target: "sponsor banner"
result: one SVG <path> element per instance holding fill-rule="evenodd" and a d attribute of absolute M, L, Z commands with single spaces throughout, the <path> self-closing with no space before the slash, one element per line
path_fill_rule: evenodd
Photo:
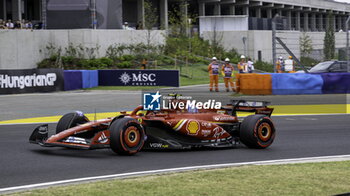
<path fill-rule="evenodd" d="M 61 91 L 64 87 L 63 70 L 59 69 L 25 69 L 21 70 L 0 70 L 0 94 L 12 94 L 25 93 L 44 92 Z"/>
<path fill-rule="evenodd" d="M 179 94 L 163 93 L 163 94 L 158 91 L 156 92 L 143 92 L 142 95 L 142 101 L 143 109 L 146 110 L 156 110 L 167 109 L 174 110 L 172 109 L 179 110 L 186 110 L 191 113 L 196 113 L 199 111 L 197 110 L 206 109 L 221 109 L 222 103 L 213 99 L 209 99 L 204 101 L 196 100 L 198 99 L 193 99 L 192 96 L 184 96 Z M 204 97 L 203 95 L 202 98 Z"/>
<path fill-rule="evenodd" d="M 99 70 L 99 85 L 102 86 L 166 86 L 179 87 L 179 70 Z"/>

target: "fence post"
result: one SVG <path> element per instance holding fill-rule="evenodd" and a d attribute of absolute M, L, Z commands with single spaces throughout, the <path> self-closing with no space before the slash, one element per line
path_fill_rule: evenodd
<path fill-rule="evenodd" d="M 97 25 L 97 21 L 96 18 L 97 20 L 96 13 L 96 0 L 92 0 L 91 3 L 90 7 L 91 6 L 90 10 L 91 8 L 91 25 L 92 29 L 96 29 Z"/>
<path fill-rule="evenodd" d="M 350 54 L 349 41 L 350 43 L 349 36 L 349 29 L 350 15 L 346 21 L 346 26 L 345 26 L 347 37 L 346 35 L 347 40 L 346 47 L 346 51 L 347 67 L 347 71 L 350 72 Z"/>
<path fill-rule="evenodd" d="M 45 0 L 43 1 L 41 1 L 41 17 L 42 25 L 42 29 L 46 29 L 47 27 L 47 1 Z"/>
<path fill-rule="evenodd" d="M 276 18 L 280 15 L 276 14 L 272 20 L 272 57 L 274 69 L 273 69 L 275 74 L 277 72 L 276 67 L 277 58 L 276 55 L 277 55 L 276 52 Z"/>

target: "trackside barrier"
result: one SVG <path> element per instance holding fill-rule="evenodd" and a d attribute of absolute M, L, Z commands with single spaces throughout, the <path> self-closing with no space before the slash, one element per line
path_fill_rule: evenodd
<path fill-rule="evenodd" d="M 66 91 L 71 90 L 75 90 L 85 88 L 90 88 L 98 86 L 98 70 L 65 70 L 64 73 L 65 86 L 64 90 Z"/>
<path fill-rule="evenodd" d="M 323 79 L 324 83 L 322 90 L 323 93 L 326 94 L 345 93 L 350 93 L 350 73 L 325 73 L 321 75 Z"/>
<path fill-rule="evenodd" d="M 178 87 L 180 86 L 179 79 L 179 70 L 138 70 L 120 69 L 118 70 L 99 70 L 98 72 L 99 82 L 99 86 L 167 86 Z"/>
<path fill-rule="evenodd" d="M 239 82 L 236 83 L 239 85 L 239 91 L 244 94 L 253 95 L 267 95 L 272 94 L 272 79 L 270 74 L 237 74 L 236 78 Z"/>
<path fill-rule="evenodd" d="M 277 95 L 285 95 L 310 94 L 322 94 L 322 88 L 324 83 L 321 75 L 317 74 L 294 73 L 279 73 L 277 74 L 271 74 L 272 78 L 272 94 Z"/>
<path fill-rule="evenodd" d="M 82 88 L 91 88 L 95 87 L 99 85 L 98 82 L 98 70 L 81 70 L 82 72 Z"/>
<path fill-rule="evenodd" d="M 64 70 L 64 89 L 65 91 L 72 90 L 81 89 L 82 87 L 82 72 L 79 70 Z"/>

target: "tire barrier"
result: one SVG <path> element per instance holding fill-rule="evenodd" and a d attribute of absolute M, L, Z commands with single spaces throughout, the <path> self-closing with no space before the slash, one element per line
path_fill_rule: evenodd
<path fill-rule="evenodd" d="M 65 70 L 64 73 L 65 86 L 64 90 L 66 91 L 71 90 L 75 90 L 85 88 L 90 88 L 98 86 L 98 70 Z"/>
<path fill-rule="evenodd" d="M 270 74 L 237 74 L 236 78 L 239 80 L 235 83 L 239 85 L 238 89 L 241 93 L 251 95 L 265 95 L 272 94 L 272 79 Z"/>
<path fill-rule="evenodd" d="M 82 87 L 82 71 L 78 70 L 64 70 L 64 89 L 65 91 L 81 89 Z"/>
<path fill-rule="evenodd" d="M 238 88 L 238 92 L 245 94 L 252 95 L 267 95 L 271 94 L 276 95 L 289 95 L 312 94 L 329 94 L 350 93 L 350 73 L 326 73 L 316 74 L 294 73 L 279 73 L 277 74 L 274 73 L 270 74 L 237 74 L 237 79 L 236 83 L 239 84 Z"/>
<path fill-rule="evenodd" d="M 317 74 L 311 74 L 297 73 L 293 74 L 289 73 L 280 73 L 278 74 L 271 74 L 272 78 L 272 94 L 277 95 L 288 95 L 295 94 L 293 95 L 302 94 L 322 94 L 322 88 L 324 83 L 322 78 L 321 75 Z"/>
<path fill-rule="evenodd" d="M 98 78 L 98 70 L 81 70 L 82 72 L 82 88 L 90 88 L 97 87 L 99 85 L 98 82 L 99 81 Z"/>
<path fill-rule="evenodd" d="M 323 73 L 325 74 L 321 74 L 324 84 L 322 89 L 322 93 L 327 94 L 347 93 L 350 93 L 350 73 Z"/>

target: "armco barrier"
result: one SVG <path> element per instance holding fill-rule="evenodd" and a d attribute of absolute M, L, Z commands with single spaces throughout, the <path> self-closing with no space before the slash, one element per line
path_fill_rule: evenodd
<path fill-rule="evenodd" d="M 322 90 L 322 91 L 324 94 L 343 93 L 350 93 L 350 73 L 325 73 L 321 75 L 323 79 L 324 83 Z"/>
<path fill-rule="evenodd" d="M 259 95 L 265 95 L 272 94 L 272 86 L 271 75 L 269 74 L 237 74 L 237 78 L 239 78 L 239 84 L 240 92 L 244 94 Z"/>
<path fill-rule="evenodd" d="M 322 88 L 324 83 L 321 75 L 319 74 L 315 74 L 295 73 L 280 73 L 276 74 L 271 74 L 272 78 L 272 94 L 277 95 L 282 95 L 303 94 L 322 94 Z"/>

